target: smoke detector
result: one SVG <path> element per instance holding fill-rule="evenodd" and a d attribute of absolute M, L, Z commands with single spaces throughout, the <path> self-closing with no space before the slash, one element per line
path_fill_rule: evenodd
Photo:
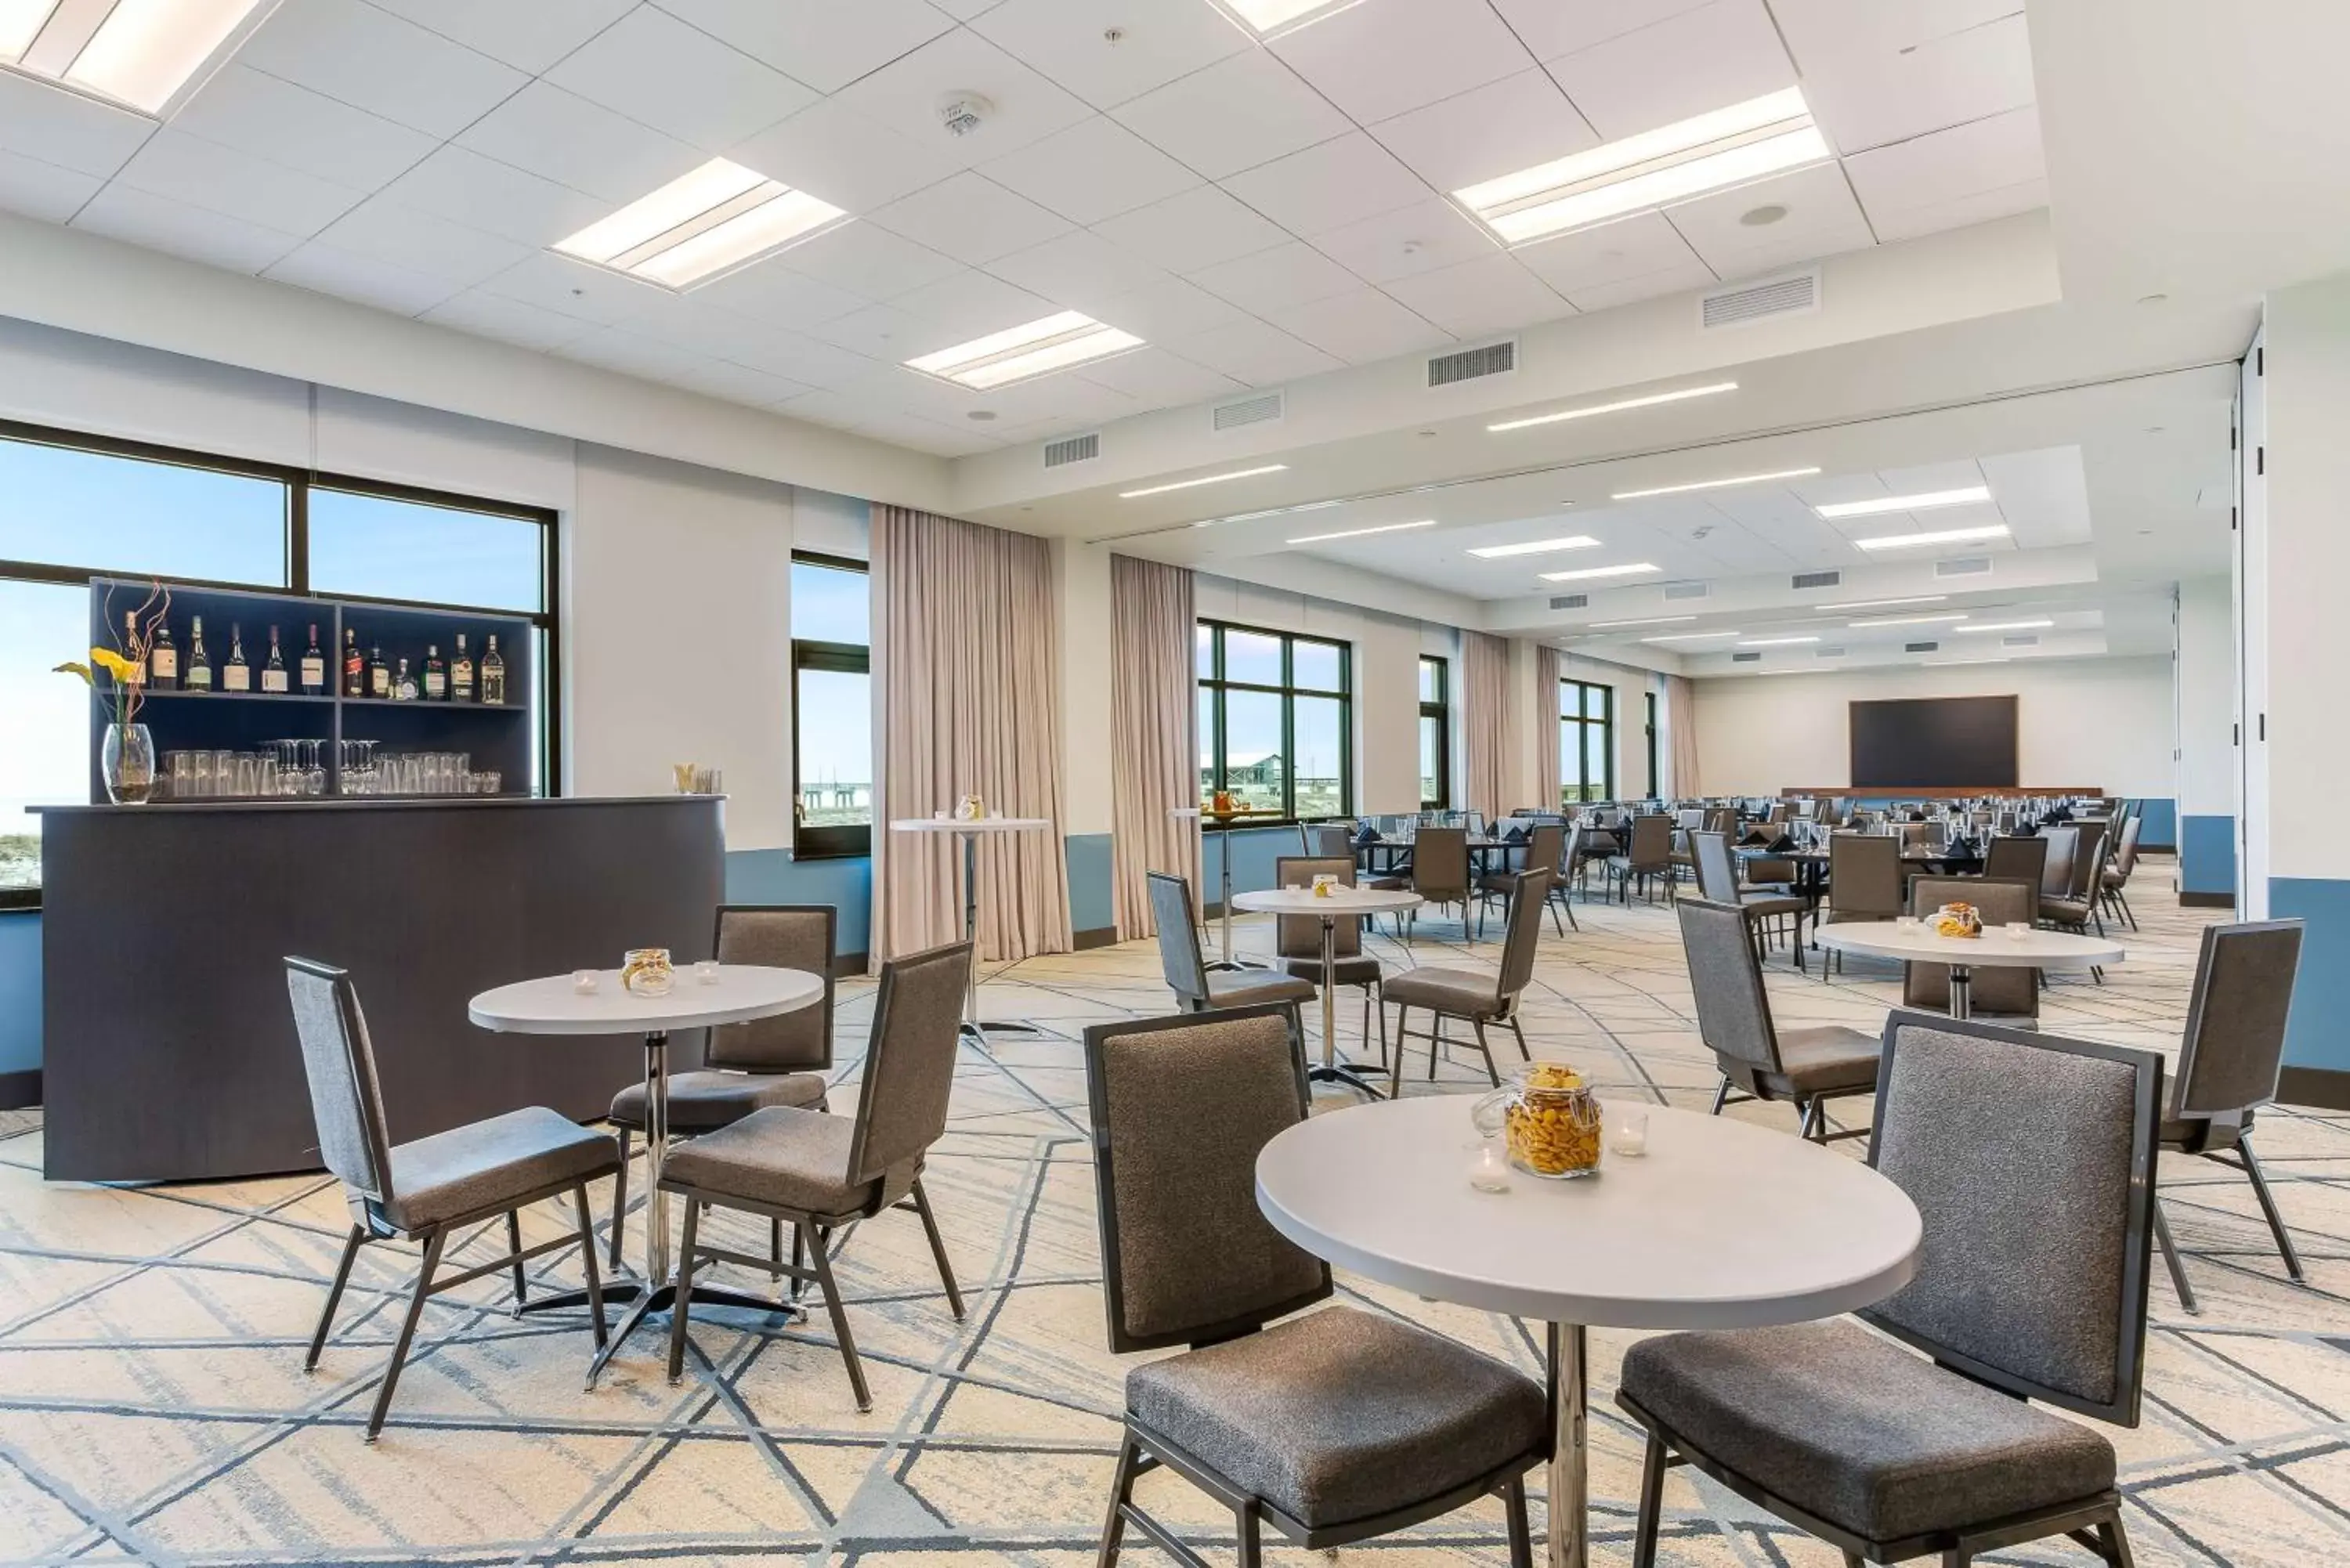
<path fill-rule="evenodd" d="M 974 132 L 993 111 L 993 104 L 985 97 L 976 92 L 956 91 L 945 95 L 939 102 L 941 122 L 952 136 L 961 137 Z"/>

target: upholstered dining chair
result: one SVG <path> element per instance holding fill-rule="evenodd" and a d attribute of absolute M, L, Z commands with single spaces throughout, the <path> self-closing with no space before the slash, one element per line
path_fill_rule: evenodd
<path fill-rule="evenodd" d="M 2074 861 L 2080 844 L 2080 829 L 2073 826 L 2043 826 L 2038 836 L 2047 844 L 2041 884 L 2043 921 L 2052 918 L 2047 907 L 2068 898 L 2073 883 Z"/>
<path fill-rule="evenodd" d="M 2203 929 L 2178 1070 L 2161 1134 L 2164 1149 L 2201 1158 L 2242 1172 L 2251 1185 L 2291 1279 L 2302 1283 L 2305 1274 L 2251 1141 L 2254 1115 L 2275 1097 L 2303 937 L 2303 921 L 2289 919 L 2211 926 Z M 2200 1311 L 2158 1200 L 2156 1232 L 2181 1305 L 2191 1314 Z"/>
<path fill-rule="evenodd" d="M 2121 829 L 2116 851 L 2099 877 L 2098 894 L 2108 911 L 2126 920 L 2133 931 L 2140 929 L 2126 896 L 2126 889 L 2137 860 L 2143 815 L 2133 811 Z"/>
<path fill-rule="evenodd" d="M 1347 919 L 1336 921 L 1332 929 L 1333 983 L 1363 991 L 1362 1039 L 1370 1040 L 1376 1013 L 1381 1067 L 1388 1065 L 1383 965 L 1363 950 L 1361 919 Z M 1305 981 L 1318 992 L 1324 979 L 1321 957 L 1322 924 L 1318 917 L 1282 915 L 1276 918 L 1276 954 L 1289 977 Z M 1338 857 L 1280 857 L 1275 862 L 1275 882 L 1280 888 L 1311 888 L 1317 874 L 1335 876 L 1342 886 L 1355 887 L 1358 879 L 1352 852 Z"/>
<path fill-rule="evenodd" d="M 1523 1478 L 1549 1452 L 1544 1390 L 1515 1369 L 1391 1314 L 1336 1305 L 1306 1313 L 1334 1294 L 1330 1268 L 1275 1231 L 1254 1201 L 1255 1160 L 1274 1137 L 1305 1119 L 1309 1104 L 1305 1056 L 1276 1009 L 1259 1007 L 1094 1026 L 1084 1033 L 1109 1347 L 1118 1354 L 1190 1347 L 1130 1367 L 1125 1377 L 1123 1428 L 1097 1568 L 1115 1568 L 1129 1524 L 1187 1568 L 1205 1568 L 1203 1558 L 1133 1497 L 1137 1479 L 1162 1467 L 1197 1486 L 1233 1518 L 1241 1568 L 1259 1568 L 1264 1523 L 1305 1548 L 1328 1549 L 1395 1532 L 1497 1494 L 1502 1503 L 1513 1568 L 1533 1568 Z"/>
<path fill-rule="evenodd" d="M 2050 842 L 2042 836 L 1994 836 L 1984 857 L 1983 874 L 1987 878 L 2028 881 L 2036 890 L 2043 885 Z M 2037 920 L 2036 898 L 2032 919 Z"/>
<path fill-rule="evenodd" d="M 1799 971 L 1804 965 L 1802 925 L 1809 901 L 1799 895 L 1742 889 L 1727 833 L 1701 832 L 1692 836 L 1700 892 L 1703 899 L 1742 907 L 1749 919 L 1749 928 L 1761 961 L 1772 921 L 1790 921 L 1790 949 Z"/>
<path fill-rule="evenodd" d="M 855 1115 L 849 1118 L 792 1106 L 769 1107 L 680 1146 L 663 1163 L 661 1189 L 684 1199 L 676 1302 L 671 1314 L 668 1376 L 672 1384 L 681 1379 L 692 1277 L 705 1260 L 774 1272 L 773 1262 L 711 1244 L 702 1233 L 701 1218 L 712 1206 L 747 1212 L 792 1227 L 808 1262 L 783 1266 L 792 1280 L 819 1286 L 860 1412 L 871 1409 L 870 1395 L 833 1272 L 833 1234 L 891 1209 L 913 1211 L 921 1222 L 952 1316 L 964 1317 L 962 1299 L 921 1179 L 926 1153 L 945 1130 L 972 948 L 962 941 L 889 961 L 883 966 Z"/>
<path fill-rule="evenodd" d="M 2076 836 L 2073 853 L 2067 864 L 2067 881 L 2060 894 L 2042 897 L 2040 914 L 2044 922 L 2079 932 L 2094 924 L 2100 937 L 2106 934 L 2099 907 L 2107 823 L 2093 818 L 2080 821 L 2070 830 Z M 2052 866 L 2057 851 L 2052 847 Z"/>
<path fill-rule="evenodd" d="M 1471 935 L 1467 914 L 1471 890 L 1470 857 L 1467 844 L 1471 830 L 1458 826 L 1423 826 L 1414 834 L 1409 867 L 1406 875 L 1381 878 L 1371 885 L 1384 890 L 1409 890 L 1418 893 L 1426 907 L 1460 906 L 1464 939 Z M 1419 909 L 1413 909 L 1404 918 L 1416 926 Z"/>
<path fill-rule="evenodd" d="M 824 992 L 820 1004 L 754 1022 L 725 1025 L 709 1030 L 703 1069 L 671 1074 L 668 1082 L 668 1127 L 672 1136 L 691 1136 L 733 1124 L 756 1110 L 775 1106 L 823 1109 L 827 1090 L 824 1073 L 833 1065 L 834 976 L 837 909 L 832 906 L 727 906 L 715 914 L 714 956 L 722 962 L 791 968 L 823 976 Z M 630 1137 L 647 1125 L 645 1087 L 640 1080 L 621 1089 L 612 1101 L 608 1119 L 618 1127 L 621 1169 L 615 1184 L 608 1252 L 613 1269 L 621 1266 Z M 780 1261 L 780 1229 L 770 1237 Z"/>
<path fill-rule="evenodd" d="M 1211 1008 L 1263 1003 L 1284 1005 L 1303 1041 L 1300 1004 L 1319 995 L 1315 983 L 1282 971 L 1257 969 L 1211 971 L 1206 967 L 1197 929 L 1191 919 L 1192 906 L 1189 880 L 1170 873 L 1150 871 L 1147 877 L 1165 982 L 1174 993 L 1180 1011 L 1197 1012 Z"/>
<path fill-rule="evenodd" d="M 1564 851 L 1565 829 L 1559 826 L 1539 825 L 1529 829 L 1523 869 L 1545 868 L 1554 871 L 1553 890 L 1557 888 L 1557 875 Z M 1482 937 L 1486 913 L 1492 903 L 1505 904 L 1515 888 L 1515 873 L 1503 870 L 1487 873 L 1477 879 L 1478 934 Z M 1555 930 L 1563 937 L 1565 929 L 1554 904 L 1550 912 Z"/>
<path fill-rule="evenodd" d="M 1989 877 L 1920 875 L 1910 878 L 1908 913 L 1929 917 L 1948 903 L 1965 902 L 1975 906 L 1986 929 L 1994 931 L 2010 923 L 2034 921 L 2039 894 L 2036 881 Z M 1971 970 L 1970 1012 L 1975 1015 L 2035 1021 L 2039 1012 L 2039 970 L 1991 964 Z M 1912 1008 L 1948 1011 L 1950 965 L 1911 961 L 1904 964 L 1903 1003 Z"/>
<path fill-rule="evenodd" d="M 1897 919 L 1904 910 L 1900 839 L 1889 835 L 1840 834 L 1832 836 L 1829 844 L 1829 879 L 1825 902 L 1814 917 L 1814 926 L 1849 921 L 1875 921 Z M 1824 982 L 1831 968 L 1842 971 L 1842 953 L 1833 953 L 1822 963 Z"/>
<path fill-rule="evenodd" d="M 1309 857 L 1353 858 L 1352 829 L 1345 824 L 1302 825 L 1299 828 L 1303 854 Z"/>
<path fill-rule="evenodd" d="M 1398 1006 L 1390 1093 L 1399 1095 L 1407 1041 L 1414 1037 L 1429 1042 L 1429 1076 L 1432 1082 L 1444 1044 L 1444 1021 L 1450 1017 L 1469 1022 L 1491 1080 L 1497 1087 L 1500 1081 L 1485 1032 L 1487 1023 L 1507 1024 L 1516 1038 L 1523 1058 L 1531 1059 L 1519 1018 L 1520 998 L 1532 982 L 1542 916 L 1554 876 L 1548 869 L 1536 868 L 1515 874 L 1516 886 L 1509 896 L 1503 956 L 1496 972 L 1440 967 L 1414 967 L 1390 978 L 1385 987 L 1386 999 Z M 1406 1027 L 1409 1010 L 1418 1007 L 1432 1014 L 1430 1029 L 1416 1037 Z"/>
<path fill-rule="evenodd" d="M 1683 898 L 1677 906 L 1701 1041 L 1715 1054 L 1721 1077 L 1711 1110 L 1717 1116 L 1729 1105 L 1757 1101 L 1791 1103 L 1798 1112 L 1800 1135 L 1821 1142 L 1867 1135 L 1866 1127 L 1829 1131 L 1825 1112 L 1827 1101 L 1875 1092 L 1879 1048 L 1877 1037 L 1835 1024 L 1779 1032 L 1774 1023 L 1746 911 L 1734 902 Z"/>
<path fill-rule="evenodd" d="M 1623 850 L 1607 860 L 1606 868 L 1612 886 L 1622 891 L 1625 903 L 1629 904 L 1631 884 L 1638 879 L 1646 897 L 1649 877 L 1662 877 L 1667 884 L 1669 897 L 1675 896 L 1674 836 L 1676 831 L 1671 818 L 1656 813 L 1634 817 L 1629 829 L 1629 842 Z"/>
<path fill-rule="evenodd" d="M 1623 1357 L 1617 1401 L 1648 1433 L 1633 1562 L 1654 1563 L 1666 1469 L 1690 1464 L 1753 1504 L 1842 1551 L 1847 1565 L 1933 1557 L 1949 1568 L 2029 1542 L 2066 1535 L 2116 1568 L 2130 1565 L 2111 1441 L 2086 1424 L 2033 1407 L 2033 1400 L 2125 1428 L 2139 1421 L 2162 1059 L 2147 1053 L 1897 1010 L 1887 1021 L 1870 1163 L 1916 1201 L 1924 1227 L 1917 1271 L 1908 1286 L 1857 1316 L 1781 1327 L 1663 1334 L 1636 1343 Z"/>
<path fill-rule="evenodd" d="M 576 1243 L 582 1256 L 593 1344 L 600 1350 L 608 1339 L 587 1185 L 619 1169 L 619 1150 L 610 1136 L 581 1127 L 550 1107 L 528 1106 L 414 1140 L 390 1144 L 372 1041 L 349 973 L 313 960 L 287 957 L 286 981 L 324 1163 L 342 1183 L 354 1217 L 305 1359 L 304 1371 L 316 1371 L 359 1248 L 377 1240 L 413 1240 L 422 1245 L 422 1261 L 364 1430 L 369 1443 L 380 1434 L 426 1300 L 479 1279 L 509 1271 L 517 1309 L 526 1299 L 525 1262 Z M 450 1236 L 470 1225 L 503 1216 L 508 1249 L 505 1256 L 436 1279 Z M 577 1207 L 577 1232 L 524 1247 L 520 1235 L 519 1210 L 568 1192 Z"/>

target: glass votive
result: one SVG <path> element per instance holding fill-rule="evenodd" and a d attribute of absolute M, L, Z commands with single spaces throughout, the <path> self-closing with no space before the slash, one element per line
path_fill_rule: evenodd
<path fill-rule="evenodd" d="M 573 971 L 571 977 L 571 985 L 575 992 L 581 994 L 591 994 L 599 991 L 599 972 L 590 968 Z"/>
<path fill-rule="evenodd" d="M 696 961 L 693 966 L 693 971 L 698 983 L 707 986 L 714 986 L 720 982 L 721 975 L 720 963 L 715 960 Z"/>
<path fill-rule="evenodd" d="M 1634 1158 L 1645 1156 L 1648 1147 L 1648 1114 L 1642 1109 L 1619 1106 L 1616 1111 L 1609 1113 L 1607 1121 L 1609 1148 L 1619 1156 Z"/>
<path fill-rule="evenodd" d="M 2021 941 L 2027 938 L 2033 928 L 2029 921 L 2011 921 L 2004 924 L 2002 929 L 2007 938 L 2012 940 Z"/>
<path fill-rule="evenodd" d="M 1510 1168 L 1499 1138 L 1484 1138 L 1470 1147 L 1466 1173 L 1470 1185 L 1477 1190 L 1493 1193 L 1505 1192 L 1511 1189 Z"/>
<path fill-rule="evenodd" d="M 1921 928 L 1922 920 L 1918 916 L 1904 914 L 1896 917 L 1895 922 L 1897 929 L 1906 932 L 1913 932 Z"/>

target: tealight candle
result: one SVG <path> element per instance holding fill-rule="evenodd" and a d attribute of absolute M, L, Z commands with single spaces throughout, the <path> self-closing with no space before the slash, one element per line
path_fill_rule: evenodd
<path fill-rule="evenodd" d="M 596 992 L 599 986 L 599 976 L 597 971 L 587 969 L 574 971 L 571 977 L 572 989 L 577 993 L 588 994 Z"/>
<path fill-rule="evenodd" d="M 716 960 L 696 961 L 693 967 L 695 976 L 699 983 L 704 985 L 716 985 L 721 981 L 720 964 Z"/>
<path fill-rule="evenodd" d="M 1631 1158 L 1643 1157 L 1647 1151 L 1648 1118 L 1645 1110 L 1619 1107 L 1607 1114 L 1606 1120 L 1610 1149 L 1617 1155 Z"/>

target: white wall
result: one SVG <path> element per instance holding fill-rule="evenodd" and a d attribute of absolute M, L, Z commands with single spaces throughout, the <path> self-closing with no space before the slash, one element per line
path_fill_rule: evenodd
<path fill-rule="evenodd" d="M 1112 733 L 1114 622 L 1109 552 L 1106 546 L 1061 538 L 1051 544 L 1055 594 L 1060 608 L 1062 831 L 1070 836 L 1114 832 Z"/>
<path fill-rule="evenodd" d="M 2178 597 L 2178 811 L 2182 815 L 2229 815 L 2233 813 L 2237 781 L 2233 732 L 2236 677 L 2232 586 L 2228 576 L 2215 576 L 2181 583 Z"/>
<path fill-rule="evenodd" d="M 1697 680 L 1695 683 L 1695 723 L 1700 782 L 1706 794 L 1768 794 L 1790 787 L 1842 785 L 1849 782 L 1848 702 L 1857 700 L 2009 694 L 2018 696 L 2020 777 L 2025 785 L 2083 785 L 2122 794 L 2168 796 L 2172 791 L 2173 693 L 2168 659 L 2147 657 L 2072 660 L 2017 660 L 2001 665 Z"/>

